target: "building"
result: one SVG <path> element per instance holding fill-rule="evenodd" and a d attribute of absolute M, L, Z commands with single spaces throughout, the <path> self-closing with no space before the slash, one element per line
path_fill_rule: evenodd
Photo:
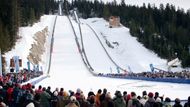
<path fill-rule="evenodd" d="M 120 25 L 120 17 L 116 16 L 111 16 L 109 19 L 109 27 L 111 28 L 115 27 L 119 27 Z"/>

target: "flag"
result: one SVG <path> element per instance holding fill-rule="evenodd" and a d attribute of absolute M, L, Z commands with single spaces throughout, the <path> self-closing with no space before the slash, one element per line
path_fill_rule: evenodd
<path fill-rule="evenodd" d="M 0 50 L 0 76 L 2 76 L 2 60 L 1 49 Z"/>
<path fill-rule="evenodd" d="M 129 72 L 133 72 L 132 71 L 130 67 L 129 65 L 128 68 Z"/>
<path fill-rule="evenodd" d="M 148 65 L 150 66 L 151 72 L 154 72 L 154 69 L 153 64 Z"/>
<path fill-rule="evenodd" d="M 37 72 L 39 72 L 39 64 L 37 64 L 36 69 Z"/>
<path fill-rule="evenodd" d="M 117 65 L 117 69 L 116 67 L 118 73 L 120 73 L 119 67 Z"/>
<path fill-rule="evenodd" d="M 27 64 L 28 68 L 28 71 L 30 71 L 30 62 L 28 60 Z"/>
<path fill-rule="evenodd" d="M 15 65 L 15 70 L 17 74 L 19 71 L 19 56 L 15 56 L 13 57 Z"/>

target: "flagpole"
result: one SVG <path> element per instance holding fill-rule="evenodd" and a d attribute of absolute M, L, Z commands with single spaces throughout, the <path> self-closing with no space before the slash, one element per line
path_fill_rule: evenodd
<path fill-rule="evenodd" d="M 2 76 L 2 58 L 1 51 L 1 47 L 0 49 L 0 76 Z"/>

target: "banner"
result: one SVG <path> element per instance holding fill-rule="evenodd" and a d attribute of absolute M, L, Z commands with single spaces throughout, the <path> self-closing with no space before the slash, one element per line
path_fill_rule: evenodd
<path fill-rule="evenodd" d="M 2 76 L 2 60 L 1 49 L 0 50 L 0 76 Z"/>
<path fill-rule="evenodd" d="M 14 56 L 13 59 L 14 59 L 15 69 L 16 73 L 20 72 L 19 71 L 19 56 Z"/>

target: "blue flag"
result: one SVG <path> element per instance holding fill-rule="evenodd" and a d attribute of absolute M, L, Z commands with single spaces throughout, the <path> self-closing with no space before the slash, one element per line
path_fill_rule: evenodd
<path fill-rule="evenodd" d="M 19 71 L 19 56 L 14 56 L 13 58 L 14 60 L 16 73 L 20 72 Z"/>
<path fill-rule="evenodd" d="M 117 69 L 116 67 L 118 73 L 120 73 L 119 67 L 117 65 Z"/>
<path fill-rule="evenodd" d="M 150 66 L 151 72 L 154 72 L 154 69 L 153 64 L 148 65 Z"/>
<path fill-rule="evenodd" d="M 28 71 L 30 71 L 30 62 L 28 60 L 27 64 L 28 68 Z"/>

